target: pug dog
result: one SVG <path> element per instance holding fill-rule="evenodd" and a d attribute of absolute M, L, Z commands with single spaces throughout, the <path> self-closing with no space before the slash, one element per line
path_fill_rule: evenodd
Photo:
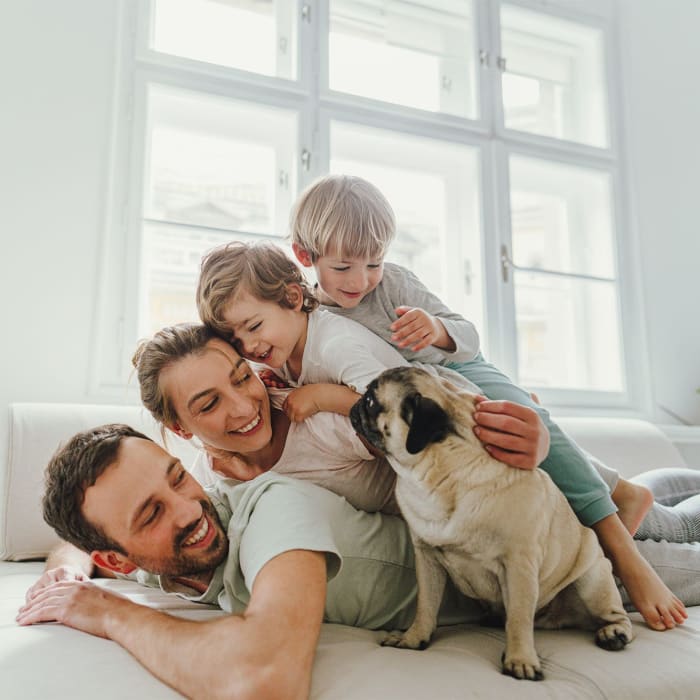
<path fill-rule="evenodd" d="M 518 679 L 541 680 L 543 675 L 534 642 L 534 626 L 545 628 L 577 627 L 596 630 L 595 642 L 605 650 L 622 650 L 633 638 L 632 626 L 614 581 L 610 562 L 605 558 L 593 531 L 580 524 L 565 498 L 546 473 L 538 469 L 529 471 L 511 468 L 491 457 L 473 433 L 474 395 L 413 366 L 386 370 L 370 386 L 351 411 L 351 422 L 359 434 L 387 456 L 397 474 L 396 497 L 412 535 L 415 552 L 418 593 L 416 617 L 407 632 L 391 634 L 382 644 L 413 649 L 425 649 L 434 633 L 447 575 L 464 595 L 483 601 L 490 612 L 505 620 L 505 651 L 502 657 L 502 672 Z"/>

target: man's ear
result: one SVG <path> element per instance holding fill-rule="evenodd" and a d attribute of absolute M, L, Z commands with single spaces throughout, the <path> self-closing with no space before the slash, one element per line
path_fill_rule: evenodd
<path fill-rule="evenodd" d="M 138 568 L 133 562 L 123 555 L 112 550 L 96 550 L 90 553 L 91 559 L 96 566 L 118 573 L 125 574 L 129 574 Z"/>
<path fill-rule="evenodd" d="M 193 433 L 190 432 L 181 427 L 179 423 L 176 422 L 171 425 L 166 426 L 169 430 L 185 440 L 189 440 L 193 437 Z"/>
<path fill-rule="evenodd" d="M 416 392 L 405 397 L 401 407 L 401 416 L 409 426 L 409 430 L 406 441 L 406 449 L 409 454 L 416 454 L 430 444 L 443 440 L 451 430 L 451 423 L 448 415 L 437 402 Z"/>
<path fill-rule="evenodd" d="M 313 267 L 313 261 L 312 256 L 310 252 L 302 248 L 296 243 L 292 243 L 292 249 L 297 259 L 302 266 L 307 267 Z"/>

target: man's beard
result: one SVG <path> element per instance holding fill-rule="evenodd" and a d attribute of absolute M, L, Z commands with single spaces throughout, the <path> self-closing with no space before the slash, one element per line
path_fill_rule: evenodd
<path fill-rule="evenodd" d="M 211 572 L 224 561 L 227 555 L 229 543 L 226 532 L 214 507 L 207 498 L 200 501 L 204 513 L 209 517 L 210 527 L 215 528 L 216 532 L 212 541 L 206 549 L 189 550 L 184 543 L 196 530 L 200 525 L 201 519 L 179 533 L 174 541 L 174 553 L 165 559 L 142 557 L 138 563 L 139 567 L 146 571 L 156 574 L 172 576 L 193 576 Z"/>

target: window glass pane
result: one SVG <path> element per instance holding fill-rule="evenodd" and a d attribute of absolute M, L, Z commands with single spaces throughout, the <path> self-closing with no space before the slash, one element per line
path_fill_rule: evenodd
<path fill-rule="evenodd" d="M 477 117 L 472 0 L 434 0 L 421 2 L 369 0 L 330 0 L 329 65 L 329 87 L 334 90 L 425 110 L 448 113 L 471 118 Z"/>
<path fill-rule="evenodd" d="M 293 166 L 297 140 L 297 119 L 294 113 L 211 96 L 153 86 L 149 92 L 149 123 L 146 158 L 147 171 L 144 216 L 153 219 L 235 230 L 273 234 L 283 233 L 295 188 Z"/>
<path fill-rule="evenodd" d="M 363 177 L 377 186 L 389 200 L 397 218 L 397 234 L 386 259 L 411 269 L 429 289 L 439 296 L 448 306 L 476 324 L 480 332 L 484 333 L 480 222 L 480 192 L 478 155 L 474 148 L 434 140 L 413 137 L 334 121 L 331 125 L 331 172 L 351 174 Z"/>
<path fill-rule="evenodd" d="M 623 391 L 619 320 L 616 285 L 609 282 L 600 282 L 521 272 L 516 272 L 514 278 L 515 288 L 519 383 L 532 387 L 552 387 L 584 390 Z"/>
<path fill-rule="evenodd" d="M 214 246 L 229 241 L 265 237 L 282 241 L 287 229 L 289 210 L 296 192 L 295 154 L 297 147 L 297 113 L 153 84 L 148 91 L 148 105 L 143 239 L 142 244 L 139 331 L 143 334 L 151 333 L 164 325 L 197 318 L 194 302 L 194 293 L 202 253 Z"/>
<path fill-rule="evenodd" d="M 604 73 L 603 37 L 601 29 L 564 20 L 504 3 L 501 9 L 501 31 L 502 53 L 506 60 L 506 70 L 502 77 L 505 126 L 512 129 L 603 147 L 609 146 L 606 88 Z"/>
<path fill-rule="evenodd" d="M 195 299 L 195 293 L 202 256 L 211 249 L 234 240 L 253 241 L 262 238 L 238 233 L 233 235 L 221 232 L 197 229 L 189 226 L 179 226 L 151 223 L 143 226 L 142 262 L 143 278 L 139 332 L 140 337 L 150 336 L 164 326 L 187 321 L 198 321 Z M 279 244 L 284 242 L 280 239 L 270 239 Z"/>
<path fill-rule="evenodd" d="M 296 2 L 284 0 L 154 0 L 155 13 L 152 28 L 151 47 L 156 51 L 266 75 L 294 79 L 297 71 L 296 24 Z"/>
<path fill-rule="evenodd" d="M 613 233 L 610 177 L 608 173 L 518 156 L 510 156 L 510 167 L 512 241 L 514 262 L 520 266 L 612 278 L 616 276 Z"/>

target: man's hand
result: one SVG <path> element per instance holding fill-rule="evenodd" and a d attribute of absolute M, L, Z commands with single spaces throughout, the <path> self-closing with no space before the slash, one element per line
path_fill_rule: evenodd
<path fill-rule="evenodd" d="M 489 453 L 497 459 L 512 467 L 523 469 L 535 469 L 548 456 L 550 440 L 549 432 L 537 413 L 531 408 L 507 401 L 495 401 L 478 396 L 474 416 L 476 424 L 474 431 Z"/>
<path fill-rule="evenodd" d="M 421 308 L 405 306 L 398 306 L 395 311 L 399 318 L 391 324 L 390 329 L 394 332 L 390 339 L 395 342 L 399 348 L 409 347 L 411 351 L 418 351 L 432 345 L 448 351 L 455 351 L 455 345 L 441 321 Z"/>
<path fill-rule="evenodd" d="M 121 597 L 108 592 L 93 583 L 73 580 L 75 581 L 60 581 L 47 586 L 37 592 L 19 611 L 16 620 L 19 625 L 29 625 L 44 622 L 58 622 L 67 626 L 104 638 L 108 638 L 107 625 L 109 618 L 124 601 Z"/>
<path fill-rule="evenodd" d="M 83 581 L 88 581 L 89 577 L 80 567 L 69 565 L 62 565 L 55 568 L 45 571 L 42 575 L 27 592 L 25 598 L 26 603 L 32 601 L 42 590 L 51 585 L 58 582 Z"/>

